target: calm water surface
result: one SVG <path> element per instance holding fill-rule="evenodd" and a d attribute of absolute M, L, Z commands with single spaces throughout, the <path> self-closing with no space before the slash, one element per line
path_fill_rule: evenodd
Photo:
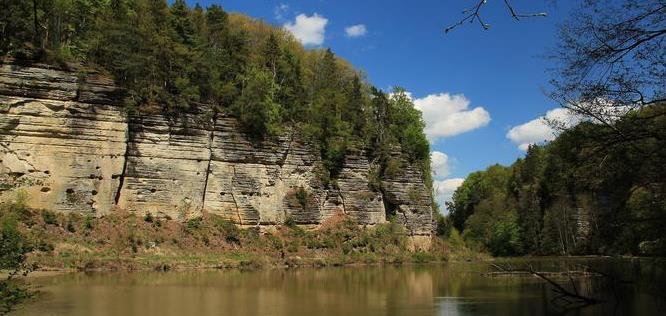
<path fill-rule="evenodd" d="M 511 260 L 514 266 L 529 264 L 540 270 L 557 271 L 577 263 L 587 263 L 604 272 L 619 274 L 624 278 L 634 280 L 634 285 L 622 286 L 616 291 L 598 277 L 576 280 L 577 288 L 609 302 L 585 308 L 568 310 L 551 302 L 554 295 L 547 284 L 532 277 L 484 277 L 480 273 L 492 270 L 487 264 L 448 264 L 444 265 L 334 268 L 256 271 L 252 272 L 230 271 L 203 271 L 195 272 L 72 274 L 32 279 L 42 293 L 36 302 L 22 308 L 18 315 L 273 315 L 277 316 L 346 315 L 643 315 L 666 315 L 666 263 L 652 260 L 588 259 L 552 259 L 545 260 Z M 615 302 L 616 292 L 620 303 Z"/>

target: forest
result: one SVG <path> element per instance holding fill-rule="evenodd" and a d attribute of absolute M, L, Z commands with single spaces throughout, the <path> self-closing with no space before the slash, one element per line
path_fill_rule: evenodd
<path fill-rule="evenodd" d="M 10 0 L 2 2 L 5 9 L 0 14 L 0 55 L 20 60 L 44 62 L 64 67 L 78 66 L 76 71 L 94 71 L 109 74 L 124 91 L 123 103 L 129 115 L 161 114 L 176 116 L 201 106 L 212 106 L 215 113 L 228 114 L 237 117 L 246 133 L 257 140 L 277 136 L 287 128 L 294 128 L 320 148 L 325 167 L 325 179 L 335 177 L 349 148 L 367 149 L 368 157 L 385 168 L 389 163 L 390 151 L 400 148 L 416 164 L 422 167 L 425 183 L 430 187 L 429 144 L 423 132 L 424 124 L 420 114 L 402 88 L 386 93 L 368 84 L 361 73 L 328 49 L 306 49 L 288 32 L 246 16 L 228 13 L 219 5 L 189 7 L 184 0 L 176 0 L 170 5 L 164 0 L 37 0 L 33 1 Z"/>
<path fill-rule="evenodd" d="M 439 219 L 441 234 L 461 233 L 465 240 L 476 248 L 499 256 L 520 255 L 607 255 L 666 256 L 666 185 L 666 142 L 666 64 L 663 37 L 666 33 L 666 6 L 663 2 L 627 0 L 612 2 L 591 0 L 584 2 L 558 29 L 557 44 L 545 57 L 554 62 L 546 95 L 568 114 L 569 119 L 542 119 L 558 136 L 550 142 L 530 145 L 525 156 L 509 166 L 495 165 L 469 175 L 448 204 L 449 217 Z"/>
<path fill-rule="evenodd" d="M 632 111 L 609 126 L 587 121 L 565 131 L 553 141 L 545 145 L 530 145 L 525 157 L 519 159 L 509 166 L 493 165 L 485 170 L 472 173 L 458 189 L 448 207 L 451 216 L 441 220 L 450 229 L 461 231 L 466 241 L 495 255 L 563 255 L 586 254 L 615 255 L 666 255 L 666 216 L 665 182 L 666 176 L 666 148 L 663 141 L 666 136 L 666 103 L 657 103 L 639 111 Z"/>

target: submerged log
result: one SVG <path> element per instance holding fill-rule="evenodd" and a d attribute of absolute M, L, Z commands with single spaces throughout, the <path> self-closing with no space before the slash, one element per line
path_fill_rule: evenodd
<path fill-rule="evenodd" d="M 549 284 L 556 295 L 553 299 L 553 303 L 570 307 L 580 307 L 602 303 L 602 300 L 586 296 L 580 293 L 574 281 L 573 277 L 580 277 L 603 276 L 595 271 L 580 271 L 546 272 L 534 270 L 532 267 L 518 269 L 510 267 L 505 267 L 495 264 L 490 265 L 499 271 L 482 274 L 487 277 L 506 276 L 531 276 L 540 278 Z M 572 289 L 570 290 L 552 279 L 555 277 L 565 277 L 569 280 Z"/>

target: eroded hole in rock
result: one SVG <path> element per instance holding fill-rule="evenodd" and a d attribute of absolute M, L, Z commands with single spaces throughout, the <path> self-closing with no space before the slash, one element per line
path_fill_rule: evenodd
<path fill-rule="evenodd" d="M 94 169 L 99 170 L 100 168 L 100 166 L 96 166 L 96 168 Z"/>
<path fill-rule="evenodd" d="M 45 193 L 50 191 L 52 190 L 48 187 L 42 187 L 40 190 L 40 191 Z"/>
<path fill-rule="evenodd" d="M 96 195 L 99 193 L 95 190 L 92 190 L 91 193 L 94 197 Z"/>
<path fill-rule="evenodd" d="M 120 175 L 114 174 L 115 175 L 111 175 L 113 176 L 110 178 L 115 179 L 119 178 Z"/>
<path fill-rule="evenodd" d="M 94 179 L 98 177 L 97 176 L 93 174 L 90 174 L 89 177 L 90 179 Z"/>
<path fill-rule="evenodd" d="M 50 171 L 49 170 L 45 170 L 44 173 L 45 174 L 49 175 L 50 173 Z"/>
<path fill-rule="evenodd" d="M 224 192 L 220 192 L 220 194 L 221 196 L 225 196 L 227 194 Z"/>
<path fill-rule="evenodd" d="M 157 190 L 155 188 L 151 188 L 150 191 L 151 193 L 155 193 Z"/>
<path fill-rule="evenodd" d="M 70 188 L 68 188 L 67 190 L 66 188 L 66 193 L 69 194 L 73 194 L 74 192 L 74 190 Z"/>
<path fill-rule="evenodd" d="M 98 178 L 99 180 L 103 180 L 104 179 L 103 176 L 100 175 Z"/>

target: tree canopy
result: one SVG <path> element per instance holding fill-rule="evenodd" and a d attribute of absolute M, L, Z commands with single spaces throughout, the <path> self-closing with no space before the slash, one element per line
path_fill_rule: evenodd
<path fill-rule="evenodd" d="M 666 104 L 660 102 L 640 111 L 633 111 L 614 123 L 611 127 L 599 123 L 584 122 L 560 135 L 557 139 L 544 146 L 530 146 L 526 156 L 507 167 L 495 165 L 484 171 L 472 173 L 456 191 L 448 207 L 453 225 L 462 232 L 467 240 L 496 254 L 633 254 L 666 255 L 666 232 L 663 228 L 666 223 L 665 183 L 666 173 L 663 167 L 666 161 L 666 152 L 664 144 L 666 121 L 663 115 L 666 110 Z M 621 128 L 629 136 L 639 140 L 630 143 L 622 141 L 614 128 Z"/>
<path fill-rule="evenodd" d="M 424 124 L 420 113 L 402 89 L 390 94 L 376 89 L 363 80 L 363 75 L 328 49 L 305 50 L 288 32 L 242 15 L 229 14 L 219 5 L 189 7 L 184 0 L 175 0 L 170 6 L 166 0 L 8 0 L 3 2 L 4 9 L 0 15 L 0 55 L 65 65 L 74 62 L 111 75 L 125 92 L 124 102 L 130 113 L 179 115 L 202 105 L 211 106 L 218 113 L 227 113 L 237 117 L 243 129 L 254 139 L 270 138 L 284 132 L 286 128 L 294 128 L 320 146 L 327 174 L 336 175 L 349 148 L 365 149 L 370 158 L 383 163 L 388 159 L 389 149 L 399 147 L 413 162 L 422 166 L 425 181 L 429 182 L 429 145 L 423 132 Z"/>

